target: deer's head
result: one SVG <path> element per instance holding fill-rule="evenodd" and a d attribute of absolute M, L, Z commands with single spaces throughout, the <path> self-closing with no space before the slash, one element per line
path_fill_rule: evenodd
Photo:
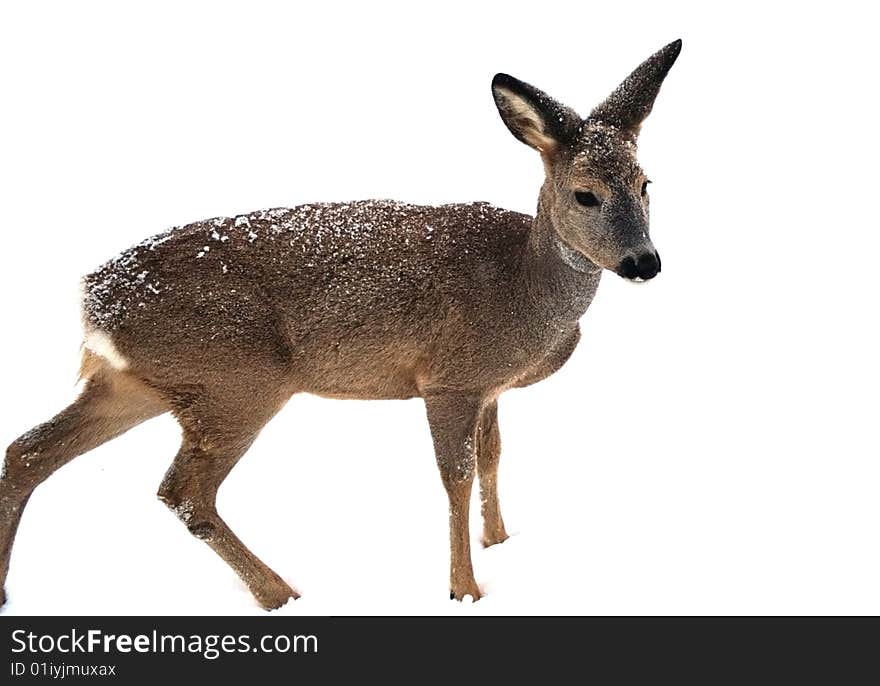
<path fill-rule="evenodd" d="M 660 270 L 660 258 L 649 237 L 649 181 L 636 160 L 636 142 L 641 124 L 650 112 L 663 80 L 680 52 L 681 44 L 679 40 L 666 46 L 641 64 L 585 119 L 536 88 L 505 74 L 495 75 L 492 85 L 494 99 L 504 122 L 516 138 L 539 151 L 544 162 L 547 177 L 542 194 L 542 211 L 549 213 L 555 237 L 568 250 L 576 251 L 597 265 L 629 279 L 652 279 Z"/>

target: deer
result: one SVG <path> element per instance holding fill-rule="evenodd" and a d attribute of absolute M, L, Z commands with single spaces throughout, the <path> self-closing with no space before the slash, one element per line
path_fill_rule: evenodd
<path fill-rule="evenodd" d="M 481 599 L 471 560 L 469 513 L 474 478 L 478 478 L 483 526 L 481 545 L 492 546 L 508 539 L 499 504 L 497 481 L 501 445 L 497 413 L 498 397 L 506 390 L 528 386 L 549 377 L 567 361 L 580 340 L 579 321 L 592 302 L 604 269 L 632 281 L 649 281 L 661 271 L 661 261 L 649 235 L 648 180 L 636 158 L 638 134 L 682 45 L 677 39 L 648 58 L 585 118 L 535 87 L 501 72 L 492 79 L 491 91 L 501 119 L 515 138 L 539 152 L 545 172 L 534 217 L 479 202 L 426 206 L 383 200 L 310 204 L 210 219 L 169 229 L 126 250 L 82 279 L 83 342 L 79 394 L 72 404 L 7 447 L 0 486 L 0 604 L 4 604 L 13 540 L 30 495 L 55 471 L 77 457 L 152 418 L 171 412 L 181 427 L 182 443 L 159 487 L 158 496 L 194 536 L 207 544 L 236 572 L 260 606 L 271 611 L 300 594 L 245 546 L 216 511 L 217 489 L 267 424 L 295 393 L 358 399 L 422 399 L 449 508 L 451 600 Z"/>

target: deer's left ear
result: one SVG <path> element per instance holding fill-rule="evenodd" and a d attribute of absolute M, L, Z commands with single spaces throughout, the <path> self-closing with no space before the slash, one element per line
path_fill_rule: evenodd
<path fill-rule="evenodd" d="M 612 93 L 606 100 L 591 112 L 589 119 L 601 121 L 629 131 L 634 134 L 638 133 L 641 124 L 651 111 L 655 99 L 666 76 L 679 54 L 682 46 L 681 40 L 675 40 L 650 57 L 634 70 Z"/>
<path fill-rule="evenodd" d="M 582 121 L 573 110 L 559 103 L 542 91 L 509 75 L 500 73 L 492 80 L 492 91 L 495 102 L 503 121 L 517 139 L 538 150 L 545 155 L 551 155 L 561 146 L 569 145 L 575 138 Z"/>

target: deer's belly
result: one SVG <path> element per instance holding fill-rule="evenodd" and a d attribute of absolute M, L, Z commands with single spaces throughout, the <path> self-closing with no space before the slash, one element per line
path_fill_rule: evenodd
<path fill-rule="evenodd" d="M 325 397 L 351 399 L 404 399 L 419 396 L 417 379 L 422 365 L 423 356 L 415 347 L 404 342 L 384 341 L 369 339 L 327 342 L 293 351 L 292 370 L 294 377 L 294 386 L 299 390 Z"/>

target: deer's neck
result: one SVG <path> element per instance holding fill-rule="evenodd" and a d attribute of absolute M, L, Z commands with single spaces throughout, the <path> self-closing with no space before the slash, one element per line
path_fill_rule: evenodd
<path fill-rule="evenodd" d="M 602 269 L 587 258 L 564 243 L 554 229 L 550 209 L 555 191 L 546 181 L 540 193 L 537 213 L 533 221 L 523 257 L 521 273 L 530 304 L 543 310 L 550 319 L 571 322 L 577 321 L 589 306 L 597 289 Z"/>

